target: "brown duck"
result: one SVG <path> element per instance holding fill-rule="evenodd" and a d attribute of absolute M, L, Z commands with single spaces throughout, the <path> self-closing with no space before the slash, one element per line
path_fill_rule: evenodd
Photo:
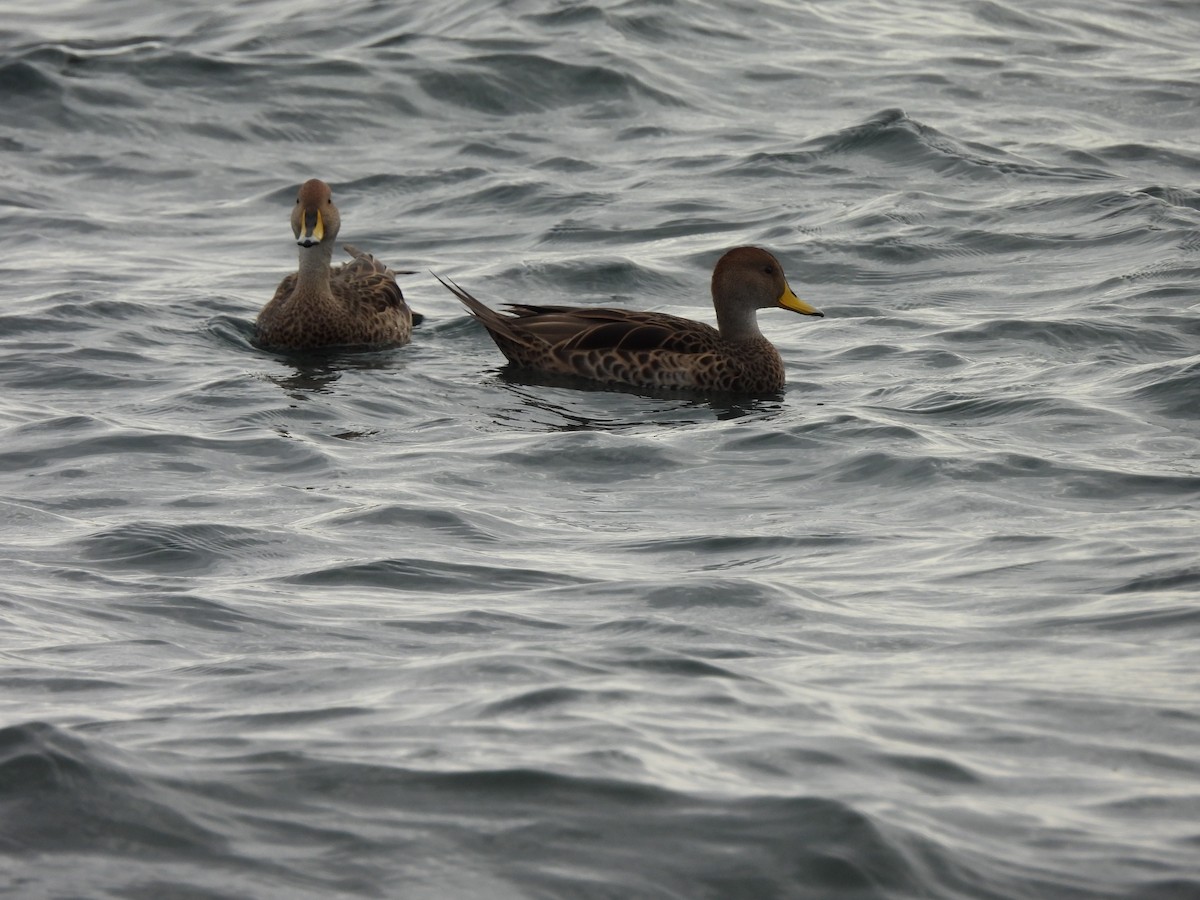
<path fill-rule="evenodd" d="M 663 313 L 630 311 L 621 309 L 509 304 L 510 316 L 492 310 L 456 284 L 438 278 L 481 321 L 505 356 L 517 366 L 548 374 L 583 377 L 607 385 L 757 393 L 778 392 L 785 384 L 785 370 L 779 353 L 758 329 L 756 313 L 759 308 L 780 307 L 807 315 L 824 316 L 821 312 L 794 295 L 777 258 L 757 247 L 737 247 L 724 254 L 715 267 L 711 287 L 718 327 Z"/>
<path fill-rule="evenodd" d="M 395 272 L 368 253 L 346 244 L 343 249 L 354 259 L 338 267 L 331 266 L 333 248 L 340 226 L 340 215 L 332 200 L 331 188 L 321 180 L 312 179 L 301 185 L 291 217 L 292 229 L 300 248 L 298 271 L 285 277 L 257 318 L 258 341 L 263 346 L 299 349 L 352 345 L 401 345 L 410 341 L 413 318 L 395 278 Z"/>

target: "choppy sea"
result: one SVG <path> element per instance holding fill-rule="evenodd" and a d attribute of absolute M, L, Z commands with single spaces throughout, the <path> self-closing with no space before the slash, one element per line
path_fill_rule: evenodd
<path fill-rule="evenodd" d="M 1200 11 L 1194 0 L 844 0 L 451 0 L 436 2 L 5 0 L 0 22 L 0 893 L 18 898 L 674 898 L 1188 899 L 1200 897 Z M 747 242 L 771 248 L 822 320 L 764 310 L 759 322 L 785 358 L 789 386 L 779 397 L 658 396 L 537 383 L 509 370 L 487 335 L 428 273 L 451 277 L 486 301 L 620 305 L 712 320 L 707 277 L 723 250 Z M 287 220 L 297 183 L 328 180 L 343 214 L 342 238 L 390 262 L 423 323 L 400 350 L 291 355 L 256 348 L 252 322 L 297 257 Z"/>

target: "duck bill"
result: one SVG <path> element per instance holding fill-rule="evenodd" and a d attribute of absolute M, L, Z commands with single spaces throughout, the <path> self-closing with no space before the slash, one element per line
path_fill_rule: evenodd
<path fill-rule="evenodd" d="M 306 210 L 303 217 L 303 229 L 297 240 L 298 244 L 303 247 L 311 247 L 321 242 L 324 235 L 324 227 L 320 209 L 316 210 Z"/>
<path fill-rule="evenodd" d="M 801 314 L 822 317 L 824 314 L 813 306 L 802 300 L 793 292 L 790 286 L 786 286 L 784 292 L 777 300 L 777 304 L 781 307 Z"/>

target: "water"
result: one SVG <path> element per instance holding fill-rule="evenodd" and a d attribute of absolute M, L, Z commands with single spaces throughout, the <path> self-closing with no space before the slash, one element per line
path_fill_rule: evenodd
<path fill-rule="evenodd" d="M 5 183 L 0 368 L 3 685 L 0 700 L 0 888 L 17 897 L 1130 898 L 1200 898 L 1200 681 L 1197 677 L 1200 464 L 1199 9 L 1191 2 L 932 3 L 550 2 L 157 4 L 52 1 L 1 5 L 0 167 Z M 532 383 L 508 373 L 491 341 L 426 270 L 453 278 L 485 300 L 644 306 L 711 321 L 707 275 L 725 247 L 752 242 L 772 248 L 823 321 L 764 311 L 759 320 L 788 364 L 787 393 L 771 398 L 660 397 Z M 348 240 L 402 269 L 409 303 L 427 316 L 408 348 L 293 357 L 254 348 L 252 319 L 296 258 L 287 223 L 296 184 L 315 175 L 333 184 Z"/>

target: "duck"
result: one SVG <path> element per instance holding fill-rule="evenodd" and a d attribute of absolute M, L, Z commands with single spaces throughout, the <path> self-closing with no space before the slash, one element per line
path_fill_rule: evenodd
<path fill-rule="evenodd" d="M 331 266 L 333 248 L 340 229 L 340 213 L 333 202 L 331 186 L 315 177 L 301 184 L 291 215 L 291 225 L 299 250 L 298 270 L 283 278 L 270 301 L 262 309 L 256 322 L 258 343 L 265 347 L 303 350 L 356 345 L 403 345 L 410 341 L 414 318 L 396 281 L 396 272 L 370 254 L 348 244 L 342 248 L 353 258 L 340 266 Z"/>
<path fill-rule="evenodd" d="M 435 276 L 481 322 L 506 358 L 517 367 L 543 375 L 577 377 L 606 386 L 742 393 L 778 393 L 785 385 L 785 369 L 779 353 L 758 328 L 758 309 L 778 307 L 809 316 L 823 317 L 823 313 L 798 297 L 789 286 L 783 267 L 774 255 L 761 247 L 743 246 L 725 251 L 714 268 L 710 287 L 718 327 L 665 313 L 609 308 L 507 304 L 508 315 L 490 308 L 454 282 Z"/>

